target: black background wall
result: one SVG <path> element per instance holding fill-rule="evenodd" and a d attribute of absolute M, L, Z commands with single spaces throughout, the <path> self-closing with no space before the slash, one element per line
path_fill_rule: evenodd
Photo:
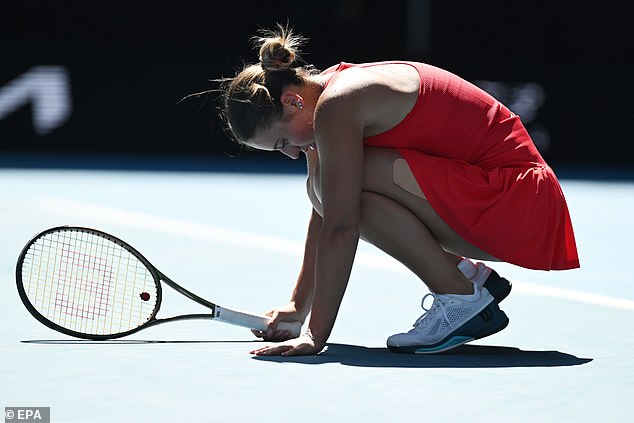
<path fill-rule="evenodd" d="M 89 153 L 218 156 L 237 154 L 240 150 L 228 140 L 215 113 L 214 95 L 195 97 L 179 102 L 186 95 L 215 87 L 208 80 L 232 75 L 243 62 L 257 59 L 248 39 L 260 28 L 287 21 L 310 40 L 305 59 L 321 69 L 338 62 L 401 59 L 420 60 L 446 68 L 487 89 L 520 115 L 546 158 L 552 163 L 634 165 L 632 141 L 632 50 L 631 23 L 623 6 L 609 2 L 543 1 L 520 2 L 414 1 L 365 2 L 361 0 L 197 2 L 92 2 L 23 0 L 3 5 L 0 14 L 0 156 L 26 152 Z"/>

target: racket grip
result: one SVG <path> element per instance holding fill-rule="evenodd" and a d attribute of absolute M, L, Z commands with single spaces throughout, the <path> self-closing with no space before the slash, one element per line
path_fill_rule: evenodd
<path fill-rule="evenodd" d="M 214 313 L 214 319 L 230 324 L 260 331 L 267 331 L 270 320 L 268 317 L 229 309 L 217 306 L 216 305 Z M 279 322 L 277 329 L 280 330 L 289 330 L 295 338 L 300 335 L 301 329 L 301 322 Z"/>

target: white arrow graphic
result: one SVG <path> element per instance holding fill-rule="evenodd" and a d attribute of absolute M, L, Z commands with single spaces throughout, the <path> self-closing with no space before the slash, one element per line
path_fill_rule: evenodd
<path fill-rule="evenodd" d="M 45 135 L 62 124 L 71 116 L 72 106 L 69 77 L 66 68 L 59 66 L 36 66 L 0 88 L 0 120 L 31 102 L 32 108 L 33 128 L 38 135 Z"/>

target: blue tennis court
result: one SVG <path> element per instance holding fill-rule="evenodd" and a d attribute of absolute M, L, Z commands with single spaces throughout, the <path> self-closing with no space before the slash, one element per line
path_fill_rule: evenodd
<path fill-rule="evenodd" d="M 634 291 L 627 250 L 634 234 L 634 181 L 561 177 L 575 227 L 582 268 L 565 272 L 533 272 L 509 265 L 495 264 L 494 268 L 514 283 L 513 293 L 501 306 L 512 320 L 506 330 L 450 352 L 431 356 L 414 356 L 389 353 L 384 342 L 389 335 L 405 330 L 423 312 L 418 304 L 427 289 L 403 267 L 368 244 L 361 244 L 341 311 L 327 349 L 318 356 L 290 358 L 255 358 L 247 353 L 261 343 L 246 330 L 217 322 L 193 321 L 159 325 L 123 339 L 99 342 L 75 339 L 50 330 L 35 320 L 22 305 L 15 287 L 15 260 L 29 238 L 47 227 L 68 224 L 98 228 L 122 238 L 143 253 L 161 271 L 190 290 L 218 304 L 261 313 L 288 300 L 300 265 L 304 235 L 310 210 L 303 175 L 296 173 L 243 173 L 214 171 L 98 170 L 5 167 L 0 170 L 0 252 L 0 347 L 3 363 L 0 382 L 0 405 L 51 407 L 51 422 L 229 421 L 247 422 L 293 415 L 300 421 L 398 421 L 426 419 L 436 421 L 628 421 L 634 411 L 633 363 Z M 160 313 L 166 315 L 205 310 L 168 290 Z"/>

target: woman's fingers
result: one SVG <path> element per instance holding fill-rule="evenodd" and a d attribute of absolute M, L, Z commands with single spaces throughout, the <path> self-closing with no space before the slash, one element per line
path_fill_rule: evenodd
<path fill-rule="evenodd" d="M 253 335 L 266 341 L 279 342 L 291 339 L 298 335 L 287 329 L 277 330 L 270 326 L 266 331 L 257 330 L 253 329 L 251 331 Z"/>
<path fill-rule="evenodd" d="M 286 330 L 282 330 L 274 331 L 270 329 L 264 334 L 266 335 L 262 338 L 266 341 L 277 342 L 285 341 L 290 339 L 293 338 L 293 334 L 290 331 Z"/>
<path fill-rule="evenodd" d="M 250 351 L 250 353 L 259 356 L 274 356 L 278 355 L 285 356 L 308 355 L 313 355 L 317 354 L 321 351 L 322 347 L 317 346 L 311 338 L 307 336 L 304 336 L 294 339 L 282 344 L 275 344 L 266 346 Z"/>
<path fill-rule="evenodd" d="M 290 345 L 280 345 L 278 346 L 268 346 L 256 349 L 257 350 L 250 351 L 250 353 L 259 356 L 274 356 L 279 355 L 294 348 Z"/>

